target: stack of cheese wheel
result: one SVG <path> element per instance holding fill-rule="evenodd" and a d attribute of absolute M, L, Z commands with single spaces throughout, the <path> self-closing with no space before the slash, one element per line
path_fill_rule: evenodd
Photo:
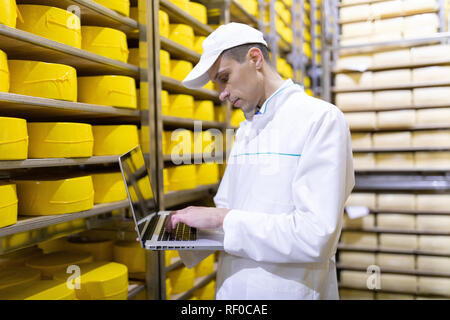
<path fill-rule="evenodd" d="M 177 166 L 170 167 L 165 169 L 167 173 L 168 187 L 168 191 L 178 191 L 196 188 L 197 184 L 196 169 L 195 165 L 181 165 Z"/>
<path fill-rule="evenodd" d="M 127 62 L 129 53 L 126 34 L 124 32 L 111 28 L 92 26 L 81 26 L 82 44 L 82 49 L 108 58 L 124 62 L 125 63 Z"/>
<path fill-rule="evenodd" d="M 93 261 L 112 261 L 113 255 L 113 240 L 102 240 L 92 239 L 85 237 L 72 237 L 65 239 L 64 244 L 66 250 L 69 251 L 81 252 L 85 252 L 93 256 Z"/>
<path fill-rule="evenodd" d="M 194 286 L 195 276 L 195 272 L 194 268 L 189 269 L 185 267 L 181 267 L 174 270 L 168 271 L 167 276 L 170 280 L 171 285 L 172 289 L 172 294 L 177 294 L 188 291 Z"/>
<path fill-rule="evenodd" d="M 94 145 L 93 154 L 94 156 L 117 155 L 122 155 L 139 145 L 139 139 L 138 130 L 136 126 L 132 125 L 93 125 Z"/>
<path fill-rule="evenodd" d="M 190 1 L 188 3 L 188 10 L 189 14 L 199 21 L 204 24 L 208 24 L 207 14 L 207 10 L 206 6 L 202 5 L 202 4 Z"/>
<path fill-rule="evenodd" d="M 18 210 L 18 202 L 16 190 L 16 185 L 14 184 L 1 183 L 0 186 L 0 228 L 3 227 L 15 224 L 17 222 Z"/>
<path fill-rule="evenodd" d="M 0 23 L 12 28 L 15 28 L 16 26 L 17 11 L 16 4 L 15 0 L 2 0 L 2 7 L 3 9 L 0 13 Z"/>
<path fill-rule="evenodd" d="M 0 117 L 0 160 L 20 160 L 27 159 L 28 155 L 28 133 L 26 120 L 17 118 L 5 117 Z"/>
<path fill-rule="evenodd" d="M 128 270 L 125 265 L 114 262 L 92 262 L 90 263 L 82 263 L 78 265 L 80 270 L 79 287 L 75 287 L 75 292 L 78 300 L 126 300 L 128 295 Z M 54 278 L 63 281 L 68 281 L 67 272 L 61 271 L 54 274 Z"/>
<path fill-rule="evenodd" d="M 126 265 L 129 273 L 142 273 L 146 272 L 146 252 L 141 246 L 139 242 L 133 241 L 118 241 L 114 243 L 113 250 L 113 261 Z"/>

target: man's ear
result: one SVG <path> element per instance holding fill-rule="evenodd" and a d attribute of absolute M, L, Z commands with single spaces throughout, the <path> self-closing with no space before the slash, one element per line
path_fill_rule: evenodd
<path fill-rule="evenodd" d="M 257 69 L 261 69 L 264 63 L 264 58 L 262 52 L 259 48 L 253 47 L 248 51 L 248 54 L 247 54 L 250 61 L 251 62 L 255 64 L 256 68 Z"/>

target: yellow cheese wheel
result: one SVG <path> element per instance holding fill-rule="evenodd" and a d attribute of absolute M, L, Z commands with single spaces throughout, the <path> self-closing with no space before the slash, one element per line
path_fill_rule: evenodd
<path fill-rule="evenodd" d="M 395 111 L 388 111 L 378 112 L 377 117 L 377 127 L 382 129 L 403 128 L 408 128 L 414 126 L 416 122 L 416 110 L 397 110 Z"/>
<path fill-rule="evenodd" d="M 170 0 L 168 1 L 174 4 L 174 5 L 178 7 L 182 10 L 186 12 L 188 12 L 188 4 L 189 0 Z"/>
<path fill-rule="evenodd" d="M 14 28 L 16 27 L 17 10 L 16 9 L 16 1 L 14 0 L 1 0 L 0 3 L 0 7 L 4 8 L 1 10 L 0 15 L 0 24 L 4 24 L 9 27 Z"/>
<path fill-rule="evenodd" d="M 404 148 L 411 147 L 412 141 L 411 132 L 406 131 L 402 132 L 376 133 L 373 134 L 373 146 L 376 148 Z"/>
<path fill-rule="evenodd" d="M 448 257 L 443 257 L 423 256 L 419 255 L 418 257 L 417 255 L 417 269 L 420 271 L 430 272 L 447 273 L 450 268 L 450 258 Z"/>
<path fill-rule="evenodd" d="M 29 149 L 28 154 L 29 158 L 53 158 L 90 157 L 92 156 L 94 141 L 92 131 L 92 126 L 89 124 L 60 122 L 36 122 L 27 124 L 29 137 Z"/>
<path fill-rule="evenodd" d="M 438 253 L 450 254 L 450 237 L 448 236 L 432 236 L 420 235 L 419 238 L 419 249 L 425 251 L 433 252 Z"/>
<path fill-rule="evenodd" d="M 169 36 L 170 30 L 169 17 L 167 13 L 163 11 L 159 10 L 159 32 L 161 36 L 168 38 Z"/>
<path fill-rule="evenodd" d="M 192 96 L 183 94 L 178 94 L 174 95 L 169 95 L 170 113 L 171 116 L 187 118 L 193 118 L 194 114 L 194 107 L 195 109 L 194 99 Z"/>
<path fill-rule="evenodd" d="M 146 272 L 146 250 L 142 248 L 139 242 L 133 241 L 118 241 L 114 243 L 113 250 L 113 261 L 126 265 L 130 273 L 137 273 Z"/>
<path fill-rule="evenodd" d="M 423 131 L 416 131 L 412 133 L 412 146 L 417 147 L 450 147 L 450 130 L 425 130 Z M 446 114 L 441 114 L 442 117 Z"/>
<path fill-rule="evenodd" d="M 258 4 L 257 0 L 238 0 L 237 2 L 250 14 L 254 16 L 257 16 L 258 14 Z"/>
<path fill-rule="evenodd" d="M 415 168 L 449 168 L 450 162 L 450 152 L 415 152 Z"/>
<path fill-rule="evenodd" d="M 81 49 L 81 41 L 80 20 L 78 16 L 69 11 L 54 7 L 38 5 L 17 5 L 21 18 L 17 19 L 17 28 L 64 44 Z"/>
<path fill-rule="evenodd" d="M 233 109 L 231 113 L 230 124 L 235 127 L 239 127 L 241 122 L 243 122 L 245 119 L 246 121 L 245 116 L 242 110 L 240 109 Z"/>
<path fill-rule="evenodd" d="M 196 290 L 195 290 L 193 295 L 199 300 L 214 300 L 215 296 L 215 292 L 216 282 L 217 281 L 213 280 L 206 285 Z"/>
<path fill-rule="evenodd" d="M 194 153 L 197 154 L 203 153 L 205 157 L 211 155 L 214 150 L 216 150 L 216 146 L 215 141 L 210 131 L 208 130 L 206 131 L 198 132 L 194 133 Z"/>
<path fill-rule="evenodd" d="M 198 165 L 196 165 L 197 173 L 196 171 L 197 179 L 197 184 L 200 185 L 216 184 L 219 180 L 219 168 L 217 163 L 212 162 L 210 163 L 205 163 Z"/>
<path fill-rule="evenodd" d="M 389 90 L 387 91 L 380 91 L 374 93 L 374 107 L 379 108 L 402 107 L 408 107 L 412 105 L 412 90 Z M 407 77 L 405 75 L 404 79 L 398 79 L 403 77 L 403 75 L 399 76 L 391 76 L 388 72 L 387 74 L 379 77 L 377 79 L 374 75 L 374 83 L 376 78 L 378 83 L 376 85 L 380 86 L 384 85 L 388 86 L 390 82 L 386 79 L 393 79 L 391 83 L 393 85 L 400 83 L 404 83 L 406 84 L 410 82 L 410 80 L 406 81 Z"/>
<path fill-rule="evenodd" d="M 138 146 L 139 142 L 138 131 L 136 126 L 132 125 L 93 125 L 94 143 L 94 150 L 93 152 L 94 156 L 115 155 L 121 155 Z"/>
<path fill-rule="evenodd" d="M 150 103 L 149 93 L 148 82 L 141 81 L 140 84 L 140 98 L 139 96 L 140 104 L 140 109 L 143 110 L 148 110 Z"/>
<path fill-rule="evenodd" d="M 170 31 L 169 38 L 175 42 L 187 48 L 192 50 L 193 49 L 194 39 L 194 31 L 192 27 L 188 25 L 184 24 L 171 24 L 170 27 Z"/>
<path fill-rule="evenodd" d="M 172 77 L 171 76 L 171 63 L 170 56 L 169 52 L 168 52 L 164 50 L 160 50 L 160 71 L 162 76 Z"/>
<path fill-rule="evenodd" d="M 71 265 L 78 265 L 82 263 L 93 262 L 93 257 L 89 253 L 81 252 L 58 251 L 53 253 L 47 254 L 31 259 L 26 263 L 26 267 L 27 266 L 40 271 L 42 279 L 52 279 L 55 274 L 61 271 L 63 272 L 65 276 L 64 281 L 70 276 L 67 272 L 66 268 Z"/>
<path fill-rule="evenodd" d="M 26 261 L 37 256 L 42 255 L 42 250 L 34 245 L 33 247 L 29 247 L 14 251 L 10 253 L 0 255 L 0 269 L 13 268 L 18 267 L 25 266 Z"/>
<path fill-rule="evenodd" d="M 375 298 L 376 296 L 376 300 L 415 300 L 415 296 L 413 295 L 404 294 L 388 293 L 376 293 Z"/>
<path fill-rule="evenodd" d="M 194 268 L 190 269 L 186 268 L 187 267 L 182 267 L 168 272 L 167 275 L 170 280 L 172 287 L 172 294 L 176 294 L 187 291 L 193 287 L 195 278 L 195 272 Z"/>
<path fill-rule="evenodd" d="M 40 280 L 41 275 L 39 270 L 34 269 L 27 267 L 21 266 L 19 267 L 13 267 L 2 269 L 0 269 L 0 290 L 6 289 L 15 286 L 25 284 L 30 284 L 33 282 Z"/>
<path fill-rule="evenodd" d="M 19 160 L 26 159 L 28 155 L 28 134 L 26 120 L 17 118 L 4 117 L 0 117 L 0 160 Z"/>
<path fill-rule="evenodd" d="M 207 38 L 203 36 L 195 36 L 194 41 L 193 50 L 199 54 L 202 54 L 203 52 L 203 41 Z"/>
<path fill-rule="evenodd" d="M 171 167 L 167 169 L 169 181 L 170 191 L 176 191 L 183 190 L 192 189 L 196 188 L 197 184 L 196 170 L 195 165 L 181 165 L 177 166 Z"/>
<path fill-rule="evenodd" d="M 130 14 L 130 1 L 128 0 L 93 0 L 96 2 L 123 15 L 128 17 Z"/>
<path fill-rule="evenodd" d="M 75 102 L 77 101 L 77 76 L 75 68 L 66 65 L 36 61 L 18 60 L 8 60 L 10 75 L 10 92 L 18 94 L 40 97 L 44 98 L 65 100 Z"/>
<path fill-rule="evenodd" d="M 359 228 L 370 228 L 375 226 L 375 217 L 374 215 L 370 215 L 358 218 L 352 219 L 349 218 L 348 215 L 344 215 L 344 222 L 343 226 L 345 227 L 361 229 Z"/>
<path fill-rule="evenodd" d="M 118 296 L 117 298 L 121 297 L 124 290 L 127 290 L 128 286 L 128 270 L 125 265 L 113 262 L 93 262 L 89 263 L 82 263 L 78 265 L 80 269 L 79 288 L 75 288 L 75 292 L 78 299 L 83 300 L 92 300 L 105 298 L 114 299 L 112 296 Z M 68 274 L 64 271 L 60 271 L 54 275 L 54 278 L 63 281 L 68 281 Z M 74 286 L 77 283 L 71 282 Z"/>
<path fill-rule="evenodd" d="M 17 222 L 18 208 L 18 202 L 16 190 L 16 184 L 0 184 L 0 228 L 14 224 Z"/>
<path fill-rule="evenodd" d="M 348 124 L 352 130 L 358 130 L 363 129 L 361 130 L 370 129 L 375 129 L 377 125 L 377 117 L 375 112 L 353 112 L 351 113 L 344 113 L 345 118 Z"/>
<path fill-rule="evenodd" d="M 395 209 L 404 210 L 415 210 L 415 194 L 406 194 L 408 193 L 403 194 L 397 193 L 399 194 L 392 194 L 386 193 L 384 194 L 378 194 L 377 199 L 377 208 L 381 210 L 397 210 Z"/>
<path fill-rule="evenodd" d="M 416 209 L 424 211 L 447 211 L 450 207 L 450 194 L 418 194 L 416 197 Z"/>
<path fill-rule="evenodd" d="M 119 107 L 133 109 L 137 109 L 136 88 L 135 81 L 133 78 L 126 76 L 90 76 L 86 77 L 79 77 L 78 79 L 79 95 L 78 96 L 79 102 L 109 106 Z"/>
<path fill-rule="evenodd" d="M 161 111 L 162 115 L 170 115 L 170 103 L 169 94 L 167 91 L 163 90 L 161 92 Z"/>
<path fill-rule="evenodd" d="M 341 279 L 340 280 L 340 284 L 345 287 L 355 288 L 362 289 L 367 289 L 367 281 L 369 277 L 368 273 L 357 271 L 353 271 L 343 270 L 340 274 Z"/>
<path fill-rule="evenodd" d="M 66 250 L 71 251 L 85 252 L 91 254 L 93 258 L 93 261 L 111 261 L 113 256 L 113 244 L 112 240 L 95 240 L 87 238 L 81 237 L 77 237 L 75 238 L 70 238 L 65 241 L 65 246 Z"/>
<path fill-rule="evenodd" d="M 30 283 L 12 287 L 4 290 L 0 290 L 0 299 L 3 300 L 76 300 L 75 290 L 69 289 L 65 281 L 57 280 L 41 280 Z"/>
<path fill-rule="evenodd" d="M 375 157 L 373 153 L 356 153 L 353 155 L 354 169 L 357 170 L 362 170 L 371 169 L 375 168 Z"/>
<path fill-rule="evenodd" d="M 215 116 L 214 111 L 214 102 L 209 100 L 201 100 L 199 101 L 194 101 L 194 113 L 193 118 L 195 119 L 207 121 L 214 121 Z"/>
<path fill-rule="evenodd" d="M 21 215 L 51 215 L 77 212 L 92 209 L 94 200 L 94 191 L 91 176 L 84 176 L 80 177 L 58 180 L 42 180 L 38 181 L 22 180 L 16 181 L 17 187 L 17 192 L 19 200 L 19 211 Z"/>
<path fill-rule="evenodd" d="M 372 66 L 373 62 L 373 58 L 371 54 L 364 54 L 360 55 L 356 55 L 340 56 L 337 61 L 337 68 L 340 69 L 355 70 L 364 71 Z"/>
<path fill-rule="evenodd" d="M 140 60 L 139 53 L 139 48 L 129 48 L 128 63 L 129 64 L 135 65 L 135 66 L 139 67 Z"/>
<path fill-rule="evenodd" d="M 193 132 L 189 130 L 183 129 L 178 129 L 178 130 L 171 132 L 166 135 L 166 154 L 170 154 L 174 157 L 178 156 L 191 154 L 193 149 Z"/>
<path fill-rule="evenodd" d="M 347 88 L 364 87 L 368 87 L 372 86 L 372 72 L 359 72 L 357 73 L 345 73 L 337 74 L 335 78 L 335 84 L 336 88 Z M 337 95 L 338 99 L 342 99 L 342 95 Z M 338 106 L 342 104 L 342 100 L 338 104 L 337 102 Z M 343 95 L 344 98 L 350 95 Z M 353 103 L 350 99 L 348 103 Z M 360 107 L 363 107 L 363 104 L 361 104 Z"/>
<path fill-rule="evenodd" d="M 339 295 L 341 300 L 374 300 L 375 296 L 376 295 L 372 292 L 365 290 L 342 289 L 341 289 L 339 289 Z"/>
<path fill-rule="evenodd" d="M 364 206 L 369 208 L 370 209 L 375 209 L 376 207 L 376 194 L 372 193 L 365 193 L 355 192 L 350 194 L 345 204 L 347 206 Z"/>
<path fill-rule="evenodd" d="M 93 174 L 92 177 L 95 194 L 94 197 L 94 203 L 106 203 L 110 202 L 121 201 L 127 199 L 127 194 L 122 174 L 120 173 L 115 173 Z"/>
<path fill-rule="evenodd" d="M 9 90 L 10 84 L 10 80 L 9 69 L 7 61 L 7 56 L 5 52 L 1 50 L 0 51 L 0 92 L 8 92 Z"/>
<path fill-rule="evenodd" d="M 202 5 L 202 4 L 190 1 L 188 3 L 188 10 L 189 14 L 199 21 L 204 24 L 207 24 L 207 10 L 206 6 Z"/>
<path fill-rule="evenodd" d="M 377 52 L 373 54 L 373 65 L 371 66 L 378 67 L 383 67 L 392 66 L 411 63 L 411 58 L 410 49 L 400 49 L 396 50 L 386 51 Z"/>
<path fill-rule="evenodd" d="M 185 79 L 188 74 L 192 71 L 193 67 L 192 63 L 188 61 L 180 60 L 171 60 L 170 64 L 171 68 L 171 77 L 177 80 L 182 81 Z"/>
<path fill-rule="evenodd" d="M 82 44 L 82 49 L 105 57 L 127 63 L 129 53 L 126 34 L 122 31 L 110 28 L 93 26 L 81 26 Z"/>
<path fill-rule="evenodd" d="M 446 297 L 450 297 L 450 279 L 442 277 L 418 277 L 418 290 L 420 294 L 433 294 L 442 295 Z"/>

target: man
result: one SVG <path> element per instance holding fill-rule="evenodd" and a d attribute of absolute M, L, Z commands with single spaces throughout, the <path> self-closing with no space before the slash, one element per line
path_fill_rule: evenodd
<path fill-rule="evenodd" d="M 261 32 L 243 24 L 231 23 L 217 28 L 203 43 L 204 52 L 199 62 L 183 83 L 188 88 L 198 88 L 204 86 L 210 79 L 217 84 L 221 100 L 227 100 L 244 111 L 247 120 L 240 125 L 219 190 L 214 199 L 217 208 L 191 207 L 173 212 L 166 228 L 170 231 L 180 222 L 198 228 L 224 228 L 224 252 L 221 252 L 218 264 L 216 299 L 339 299 L 334 258 L 342 224 L 344 204 L 354 185 L 351 144 L 349 130 L 342 113 L 333 105 L 308 96 L 301 87 L 290 80 L 284 81 L 269 63 L 267 45 Z M 187 254 L 180 251 L 180 255 L 187 266 L 191 267 L 207 255 L 203 253 Z"/>

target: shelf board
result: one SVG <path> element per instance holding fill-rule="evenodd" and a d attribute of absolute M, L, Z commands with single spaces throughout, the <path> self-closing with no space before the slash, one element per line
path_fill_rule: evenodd
<path fill-rule="evenodd" d="M 190 298 L 196 290 L 205 286 L 210 282 L 216 277 L 216 271 L 215 271 L 209 275 L 197 278 L 195 280 L 193 288 L 185 292 L 177 294 L 171 295 L 171 300 L 186 300 Z"/>
<path fill-rule="evenodd" d="M 332 90 L 335 93 L 359 92 L 372 91 L 395 90 L 399 90 L 419 88 L 426 88 L 435 87 L 450 86 L 450 81 L 438 81 L 436 82 L 424 83 L 410 84 L 406 84 L 391 86 L 366 87 L 352 88 L 337 88 L 333 87 Z"/>
<path fill-rule="evenodd" d="M 445 173 L 450 172 L 450 167 L 446 168 L 442 167 L 443 168 L 380 168 L 360 169 L 356 169 L 355 172 L 357 175 L 366 174 L 378 174 L 382 173 L 393 174 L 415 174 L 413 173 L 420 174 L 441 173 Z"/>
<path fill-rule="evenodd" d="M 366 192 L 385 191 L 419 191 L 423 192 L 436 191 L 450 191 L 450 180 L 448 177 L 449 169 L 438 172 L 436 170 L 428 172 L 416 172 L 410 169 L 410 171 L 391 170 L 393 172 L 385 172 L 381 170 L 378 172 L 374 171 L 368 172 L 357 172 L 354 191 Z"/>
<path fill-rule="evenodd" d="M 450 211 L 434 211 L 430 210 L 426 211 L 422 210 L 401 210 L 397 209 L 393 210 L 384 210 L 372 209 L 371 208 L 370 213 L 375 214 L 395 214 L 416 215 L 443 215 L 445 216 L 450 215 Z"/>
<path fill-rule="evenodd" d="M 86 165 L 105 164 L 109 164 L 118 163 L 118 156 L 92 156 L 94 157 L 82 158 L 59 158 L 37 159 L 15 160 L 4 160 L 0 161 L 0 170 L 28 169 L 33 168 L 43 168 L 58 167 L 75 166 Z"/>
<path fill-rule="evenodd" d="M 384 274 L 398 274 L 409 275 L 418 276 L 441 277 L 450 277 L 450 273 L 442 273 L 426 271 L 413 270 L 403 269 L 398 269 L 380 268 L 381 273 Z M 353 266 L 345 265 L 338 263 L 335 267 L 340 270 L 359 271 L 367 272 L 367 269 L 362 267 L 357 267 Z"/>
<path fill-rule="evenodd" d="M 369 289 L 366 287 L 361 287 L 353 286 L 355 287 L 350 286 L 346 286 L 339 282 L 338 284 L 338 288 L 341 289 L 348 289 L 352 290 L 365 291 L 373 293 L 378 293 L 399 294 L 405 294 L 423 297 L 434 298 L 444 298 L 449 299 L 450 297 L 444 295 L 434 294 L 429 294 L 421 293 L 417 290 L 412 292 L 408 291 L 401 290 L 397 291 L 390 290 L 376 289 Z"/>
<path fill-rule="evenodd" d="M 120 14 L 94 1 L 84 0 L 17 0 L 17 4 L 30 4 L 45 5 L 60 8 L 66 10 L 71 6 L 77 6 L 80 10 L 81 25 L 109 27 L 123 31 L 128 35 L 133 35 L 139 27 L 138 22 L 130 18 Z"/>
<path fill-rule="evenodd" d="M 339 19 L 339 24 L 346 24 L 351 23 L 366 22 L 382 20 L 396 18 L 414 16 L 414 15 L 432 13 L 436 13 L 440 10 L 436 9 L 427 9 L 419 13 L 413 12 L 415 13 L 399 13 L 384 17 L 372 17 L 368 19 L 364 19 L 358 18 L 360 19 L 345 20 Z"/>
<path fill-rule="evenodd" d="M 387 107 L 375 108 L 377 107 L 369 108 L 352 109 L 344 110 L 340 110 L 345 113 L 366 112 L 380 112 L 387 111 L 408 110 L 414 110 L 431 109 L 442 108 L 446 108 L 450 107 L 450 103 L 445 105 L 425 106 L 416 105 L 412 106 L 403 106 L 391 107 Z M 445 119 L 442 120 L 445 121 Z"/>
<path fill-rule="evenodd" d="M 142 291 L 146 289 L 146 287 L 145 283 L 138 283 L 134 282 L 136 283 L 130 283 L 128 286 L 128 295 L 127 299 L 130 300 L 132 299 L 138 294 Z"/>
<path fill-rule="evenodd" d="M 178 256 L 175 260 L 175 257 L 172 261 L 174 260 L 176 261 L 170 264 L 170 265 L 165 268 L 165 271 L 166 273 L 175 269 L 177 269 L 183 266 L 184 264 L 180 258 Z"/>
<path fill-rule="evenodd" d="M 139 68 L 133 65 L 111 59 L 83 50 L 39 36 L 17 29 L 8 27 L 0 23 L 0 41 L 2 49 L 8 55 L 8 59 L 23 59 L 41 61 L 64 64 L 77 68 L 77 76 L 92 75 L 120 75 L 129 76 L 138 79 L 140 75 Z"/>
<path fill-rule="evenodd" d="M 212 100 L 217 103 L 221 103 L 219 96 L 217 92 L 212 90 L 202 88 L 200 89 L 190 89 L 183 86 L 182 82 L 172 78 L 165 76 L 161 76 L 163 90 L 167 90 L 172 93 L 192 95 L 197 99 L 206 100 Z"/>
<path fill-rule="evenodd" d="M 427 256 L 435 256 L 450 257 L 450 251 L 447 253 L 442 253 L 430 251 L 422 250 L 414 250 L 396 249 L 376 248 L 360 247 L 342 244 L 338 244 L 338 250 L 346 251 L 359 252 L 379 253 L 400 254 L 426 255 Z"/>
<path fill-rule="evenodd" d="M 215 121 L 207 121 L 185 118 L 169 116 L 162 116 L 163 124 L 165 126 L 181 127 L 186 128 L 192 129 L 193 128 L 197 125 L 199 127 L 201 123 L 201 128 L 216 128 L 220 129 L 221 128 L 226 127 L 226 123 L 219 122 Z"/>
<path fill-rule="evenodd" d="M 127 200 L 103 204 L 96 204 L 92 209 L 75 213 L 56 215 L 25 217 L 27 216 L 20 216 L 16 224 L 6 227 L 0 228 L 0 238 L 18 233 L 29 231 L 46 227 L 83 218 L 87 218 L 95 216 L 115 210 L 125 208 L 129 206 L 128 200 Z"/>
<path fill-rule="evenodd" d="M 206 36 L 213 32 L 213 29 L 207 25 L 202 23 L 178 7 L 167 0 L 159 0 L 160 9 L 168 13 L 171 23 L 177 23 L 190 25 L 194 30 L 197 35 Z"/>
<path fill-rule="evenodd" d="M 390 128 L 368 129 L 351 129 L 351 132 L 385 132 L 404 131 L 416 131 L 437 130 L 448 130 L 450 129 L 450 125 L 421 125 L 419 126 L 403 127 Z"/>
<path fill-rule="evenodd" d="M 446 152 L 450 151 L 450 147 L 427 147 L 429 148 L 423 147 L 408 147 L 404 148 L 357 148 L 353 149 L 353 153 L 378 153 L 382 152 L 386 153 L 409 152 Z"/>
<path fill-rule="evenodd" d="M 401 64 L 386 66 L 373 67 L 369 67 L 362 71 L 363 70 L 355 70 L 342 68 L 340 69 L 335 69 L 334 68 L 333 73 L 337 74 L 338 73 L 357 73 L 369 71 L 380 71 L 400 69 L 415 68 L 427 67 L 432 66 L 436 66 L 450 64 L 450 60 L 448 59 L 445 59 L 441 60 L 437 60 L 433 61 L 431 60 L 427 62 L 419 63 L 409 63 Z"/>
<path fill-rule="evenodd" d="M 446 236 L 450 236 L 450 232 L 436 231 L 414 230 L 410 230 L 392 229 L 375 227 L 363 228 L 359 228 L 345 227 L 341 230 L 343 231 L 352 232 L 357 232 L 378 233 L 399 234 L 420 235 L 433 235 Z"/>
<path fill-rule="evenodd" d="M 230 11 L 231 21 L 234 22 L 238 22 L 246 24 L 248 24 L 254 27 L 258 27 L 258 19 L 254 16 L 249 13 L 240 3 L 235 0 L 231 0 L 230 3 Z"/>
<path fill-rule="evenodd" d="M 165 207 L 173 207 L 181 204 L 195 201 L 204 198 L 213 196 L 217 192 L 218 188 L 218 184 L 214 184 L 212 185 L 208 185 L 196 187 L 195 189 L 186 190 L 178 191 L 172 191 L 164 194 L 164 201 Z"/>
<path fill-rule="evenodd" d="M 223 153 L 219 153 L 219 154 L 211 156 L 206 155 L 202 154 L 193 154 L 185 155 L 175 160 L 179 160 L 183 162 L 189 161 L 190 163 L 194 163 L 198 162 L 200 163 L 216 161 L 223 161 L 224 159 L 224 155 Z M 171 155 L 164 154 L 163 159 L 166 162 L 172 162 L 172 160 Z M 0 163 L 0 169 L 1 167 L 1 161 Z"/>
<path fill-rule="evenodd" d="M 63 120 L 85 120 L 89 119 L 94 120 L 113 120 L 131 123 L 138 123 L 140 118 L 140 110 L 120 108 L 82 103 L 51 99 L 22 95 L 11 93 L 0 92 L 0 115 L 5 116 L 9 116 L 37 120 L 47 119 Z"/>
<path fill-rule="evenodd" d="M 171 57 L 184 60 L 191 62 L 195 64 L 200 60 L 201 55 L 191 49 L 185 47 L 179 44 L 172 40 L 162 36 L 160 36 L 161 48 L 162 49 L 168 51 L 171 55 Z"/>

